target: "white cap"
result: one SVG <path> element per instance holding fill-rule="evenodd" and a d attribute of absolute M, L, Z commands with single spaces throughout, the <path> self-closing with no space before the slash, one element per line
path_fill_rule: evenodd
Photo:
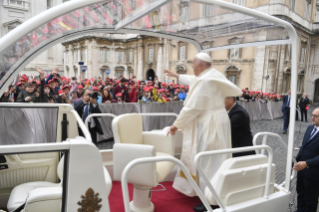
<path fill-rule="evenodd" d="M 210 63 L 212 63 L 212 61 L 209 55 L 206 53 L 201 52 L 201 53 L 196 54 L 196 57 L 200 60 Z"/>

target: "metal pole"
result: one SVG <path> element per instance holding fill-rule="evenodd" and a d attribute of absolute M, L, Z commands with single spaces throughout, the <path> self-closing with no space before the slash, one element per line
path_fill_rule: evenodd
<path fill-rule="evenodd" d="M 129 201 L 129 197 L 127 181 L 127 177 L 130 170 L 136 165 L 144 163 L 158 162 L 163 161 L 169 161 L 174 163 L 183 171 L 187 178 L 189 182 L 196 192 L 204 205 L 209 212 L 213 212 L 213 211 L 210 206 L 204 195 L 195 182 L 184 165 L 181 161 L 171 156 L 162 156 L 160 157 L 151 157 L 139 158 L 132 161 L 126 166 L 122 174 L 121 182 L 122 186 L 123 197 L 125 209 L 125 212 L 131 212 Z"/>

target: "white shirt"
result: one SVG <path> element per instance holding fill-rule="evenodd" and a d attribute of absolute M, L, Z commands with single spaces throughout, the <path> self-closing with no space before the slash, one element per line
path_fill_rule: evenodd
<path fill-rule="evenodd" d="M 235 103 L 229 111 L 227 111 L 228 114 L 231 110 L 236 104 L 236 101 Z"/>
<path fill-rule="evenodd" d="M 319 130 L 319 126 L 317 127 L 316 128 L 315 126 L 311 133 L 310 136 L 311 134 L 312 136 L 311 135 L 310 140 L 312 138 L 317 134 Z M 315 127 L 316 129 L 316 131 L 313 135 L 312 135 L 313 131 L 314 131 Z"/>
<path fill-rule="evenodd" d="M 87 102 L 85 106 L 83 108 L 83 115 L 84 115 L 86 107 L 87 105 L 88 108 L 88 112 L 89 110 L 88 115 L 92 114 L 90 112 L 90 102 Z M 91 122 L 91 128 L 95 127 L 95 123 L 94 119 L 90 118 L 88 121 L 90 124 Z M 96 104 L 93 104 L 94 109 L 96 106 Z"/>
<path fill-rule="evenodd" d="M 290 95 L 288 95 L 289 108 L 291 106 Z"/>

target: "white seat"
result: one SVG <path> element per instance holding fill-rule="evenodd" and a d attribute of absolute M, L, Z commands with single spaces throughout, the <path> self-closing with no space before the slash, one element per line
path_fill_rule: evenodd
<path fill-rule="evenodd" d="M 145 157 L 168 156 L 174 156 L 174 137 L 170 136 L 169 137 L 165 131 L 159 131 L 143 132 L 142 129 L 143 125 L 142 120 L 142 116 L 138 114 L 124 114 L 113 119 L 112 126 L 115 143 L 113 156 L 114 168 L 114 180 L 121 180 L 122 173 L 126 165 L 131 161 L 137 158 Z M 157 186 L 159 182 L 163 181 L 173 168 L 175 163 L 164 161 L 163 162 L 151 163 L 138 165 L 131 170 L 128 178 L 128 182 L 133 184 L 134 188 L 134 195 L 133 200 L 131 203 L 131 210 L 135 212 L 149 212 L 154 211 L 154 207 L 150 200 L 150 196 L 149 193 L 152 187 Z"/>
<path fill-rule="evenodd" d="M 20 185 L 15 187 L 12 191 L 10 195 L 10 198 L 7 205 L 8 210 L 11 211 L 25 203 L 28 196 L 29 192 L 37 188 L 48 187 L 55 187 L 59 186 L 59 184 L 48 182 L 31 182 L 29 183 L 22 184 Z"/>
<path fill-rule="evenodd" d="M 180 159 L 182 151 L 183 135 L 182 130 L 178 129 L 180 130 L 177 130 L 174 136 L 174 144 L 175 148 L 174 149 L 175 153 L 175 157 L 179 159 Z M 162 130 L 154 130 L 151 132 L 158 131 L 156 132 L 161 131 L 162 131 L 166 133 L 167 134 L 168 130 L 169 132 L 170 127 L 166 127 Z"/>
<path fill-rule="evenodd" d="M 264 192 L 266 180 L 266 176 L 268 164 L 268 158 L 264 155 L 259 154 L 257 155 L 253 155 L 231 158 L 224 161 L 212 179 L 211 182 L 217 194 L 226 207 L 227 206 L 242 202 L 264 196 Z M 274 193 L 275 173 L 275 164 L 272 164 L 271 176 L 270 181 L 269 194 Z M 211 205 L 217 205 L 216 201 L 211 193 L 207 187 L 205 190 L 205 195 Z"/>
<path fill-rule="evenodd" d="M 27 200 L 31 191 L 41 188 L 45 188 L 46 190 L 50 190 L 50 188 L 52 188 L 56 190 L 55 188 L 57 187 L 61 187 L 62 188 L 62 182 L 63 176 L 64 158 L 62 157 L 60 161 L 58 166 L 57 171 L 58 176 L 61 181 L 61 183 L 55 183 L 47 182 L 43 181 L 26 183 L 16 186 L 12 191 L 7 205 L 7 209 L 11 212 L 12 211 L 23 204 L 26 203 L 25 209 L 26 211 L 28 207 L 28 203 Z M 58 201 L 61 202 L 62 196 L 62 189 L 61 188 L 60 200 Z M 58 208 L 59 206 L 59 211 L 60 209 L 60 204 L 59 202 Z M 41 208 L 39 208 L 39 211 L 41 211 Z M 32 212 L 35 212 L 35 210 L 32 210 Z M 43 212 L 43 207 L 42 210 Z"/>

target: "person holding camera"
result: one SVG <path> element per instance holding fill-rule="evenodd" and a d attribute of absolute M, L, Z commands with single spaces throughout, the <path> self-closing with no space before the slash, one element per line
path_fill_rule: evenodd
<path fill-rule="evenodd" d="M 17 99 L 17 102 L 23 102 L 28 103 L 41 102 L 41 99 L 39 97 L 39 93 L 34 91 L 34 87 L 32 83 L 27 83 L 25 86 L 25 90 L 21 92 L 20 93 Z"/>

